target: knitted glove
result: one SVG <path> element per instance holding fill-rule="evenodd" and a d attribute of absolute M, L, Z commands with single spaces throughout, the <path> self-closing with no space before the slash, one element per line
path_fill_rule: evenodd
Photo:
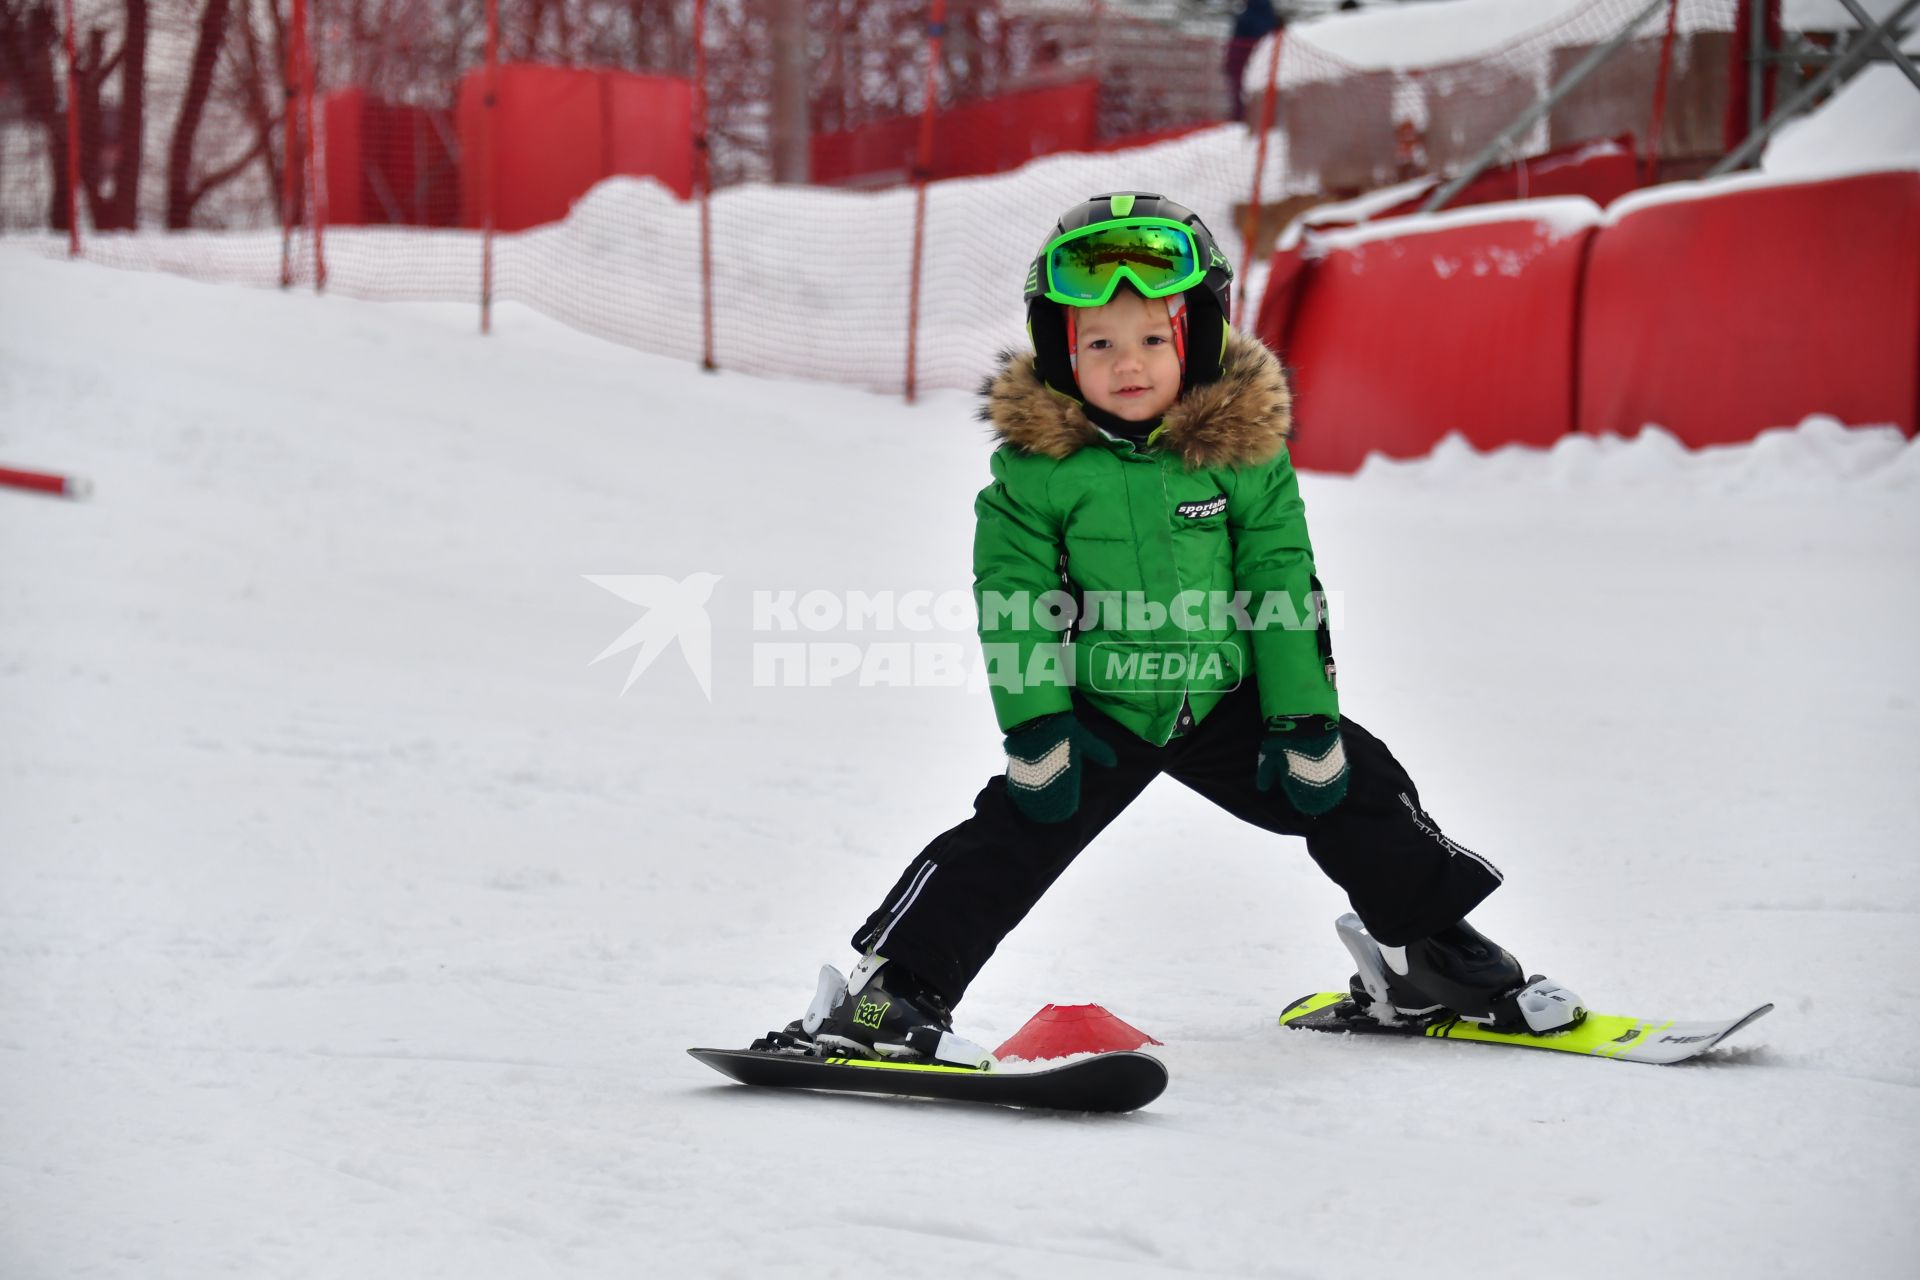
<path fill-rule="evenodd" d="M 1083 762 L 1089 760 L 1110 768 L 1118 762 L 1113 748 L 1079 722 L 1072 712 L 1058 712 L 1021 724 L 1006 734 L 1008 792 L 1019 811 L 1033 821 L 1047 823 L 1066 821 L 1079 807 Z"/>
<path fill-rule="evenodd" d="M 1341 802 L 1347 792 L 1349 769 L 1336 717 L 1288 717 L 1269 719 L 1258 759 L 1256 786 L 1265 793 L 1278 778 L 1288 799 L 1301 814 L 1314 817 L 1330 811 Z"/>

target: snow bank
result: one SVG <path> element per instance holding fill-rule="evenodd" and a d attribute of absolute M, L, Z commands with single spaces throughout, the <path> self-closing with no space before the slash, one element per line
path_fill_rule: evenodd
<path fill-rule="evenodd" d="M 1358 475 L 1373 483 L 1429 488 L 1496 488 L 1508 486 L 1573 490 L 1637 486 L 1651 498 L 1712 494 L 1767 496 L 1826 496 L 1854 487 L 1864 492 L 1909 493 L 1920 488 L 1920 449 L 1895 426 L 1849 427 L 1827 416 L 1810 416 L 1797 426 L 1768 429 L 1750 443 L 1688 450 L 1677 438 L 1654 423 L 1633 437 L 1569 435 L 1547 450 L 1513 446 L 1482 452 L 1457 434 L 1449 435 L 1427 457 L 1405 461 L 1372 453 Z"/>
<path fill-rule="evenodd" d="M 1600 207 L 1586 197 L 1569 196 L 1476 205 L 1434 213 L 1404 215 L 1353 227 L 1323 231 L 1307 230 L 1306 237 L 1310 254 L 1351 249 L 1382 240 L 1403 238 L 1452 229 L 1525 220 L 1537 224 L 1550 239 L 1562 239 L 1603 222 L 1604 216 Z M 1298 241 L 1297 235 L 1282 243 L 1282 248 Z"/>

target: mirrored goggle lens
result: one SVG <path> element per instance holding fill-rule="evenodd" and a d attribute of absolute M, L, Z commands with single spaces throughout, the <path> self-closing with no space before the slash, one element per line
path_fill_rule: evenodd
<path fill-rule="evenodd" d="M 1048 256 L 1050 289 L 1060 299 L 1094 304 L 1107 300 L 1124 270 L 1151 296 L 1162 296 L 1189 288 L 1204 275 L 1193 235 L 1184 228 L 1153 226 L 1097 228 L 1089 233 L 1055 244 Z"/>

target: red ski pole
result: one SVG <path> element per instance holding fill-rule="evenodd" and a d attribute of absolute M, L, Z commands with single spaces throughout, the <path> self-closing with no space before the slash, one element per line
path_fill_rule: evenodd
<path fill-rule="evenodd" d="M 84 499 L 91 493 L 91 483 L 85 478 L 11 468 L 0 466 L 0 485 L 75 499 Z"/>

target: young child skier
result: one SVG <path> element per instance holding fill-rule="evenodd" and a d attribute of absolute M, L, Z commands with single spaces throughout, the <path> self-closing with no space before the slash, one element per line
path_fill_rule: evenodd
<path fill-rule="evenodd" d="M 986 1066 L 991 1055 L 953 1032 L 952 1011 L 995 949 L 1082 850 L 1163 772 L 1240 818 L 1277 834 L 1305 837 L 1308 854 L 1346 893 L 1365 930 L 1342 926 L 1358 967 L 1352 995 L 1383 1023 L 1450 1013 L 1503 1030 L 1554 1031 L 1583 1016 L 1572 995 L 1525 970 L 1463 918 L 1502 881 L 1492 863 L 1446 836 L 1422 807 L 1410 776 L 1377 737 L 1340 714 L 1320 586 L 1289 450 L 1290 394 L 1282 366 L 1260 342 L 1229 329 L 1231 269 L 1198 215 L 1161 195 L 1113 192 L 1069 209 L 1034 260 L 1024 286 L 1033 354 L 1007 353 L 986 386 L 982 415 L 1001 439 L 976 506 L 975 590 L 1008 767 L 977 795 L 973 816 L 931 841 L 851 939 L 861 956 L 848 978 L 825 967 L 808 1013 L 755 1048 Z M 1067 634 L 1033 602 L 1061 592 L 1078 607 Z M 1049 656 L 1070 667 L 1049 680 Z"/>

